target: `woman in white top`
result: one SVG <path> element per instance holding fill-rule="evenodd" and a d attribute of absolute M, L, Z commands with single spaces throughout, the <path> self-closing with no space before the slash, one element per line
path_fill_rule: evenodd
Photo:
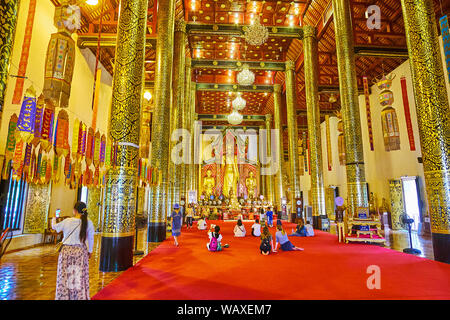
<path fill-rule="evenodd" d="M 251 228 L 252 228 L 252 235 L 256 237 L 260 237 L 261 235 L 261 225 L 259 223 L 259 219 L 256 219 L 254 224 L 253 224 Z"/>
<path fill-rule="evenodd" d="M 57 276 L 55 300 L 90 300 L 89 289 L 89 259 L 92 254 L 94 242 L 94 227 L 92 221 L 88 219 L 88 215 L 85 202 L 77 202 L 74 207 L 73 213 L 74 217 L 65 219 L 57 224 L 55 218 L 52 219 L 52 228 L 57 232 L 63 232 L 64 237 L 62 241 L 63 245 L 58 258 Z"/>
<path fill-rule="evenodd" d="M 197 230 L 206 230 L 207 228 L 207 224 L 206 219 L 203 215 L 198 222 L 197 228 L 199 229 Z"/>
<path fill-rule="evenodd" d="M 239 219 L 234 229 L 234 236 L 237 237 L 245 237 L 246 233 L 245 226 L 243 225 L 241 220 Z"/>

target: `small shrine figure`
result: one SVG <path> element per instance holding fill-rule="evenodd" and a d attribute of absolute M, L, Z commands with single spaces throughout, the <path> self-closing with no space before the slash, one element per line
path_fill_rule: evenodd
<path fill-rule="evenodd" d="M 211 170 L 207 170 L 206 175 L 203 180 L 203 185 L 204 191 L 203 191 L 206 197 L 206 199 L 210 199 L 211 195 L 213 194 L 213 190 L 215 186 L 215 180 L 213 176 L 212 178 L 212 174 Z"/>
<path fill-rule="evenodd" d="M 257 184 L 256 179 L 254 176 L 254 174 L 251 170 L 249 173 L 249 177 L 246 178 L 245 183 L 246 185 L 249 198 L 252 199 L 255 197 L 255 189 Z"/>

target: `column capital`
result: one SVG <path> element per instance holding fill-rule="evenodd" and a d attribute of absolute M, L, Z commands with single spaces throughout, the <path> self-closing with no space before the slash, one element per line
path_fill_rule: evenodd
<path fill-rule="evenodd" d="M 286 71 L 292 70 L 293 72 L 295 69 L 295 65 L 294 61 L 290 60 L 288 60 L 285 62 L 286 66 Z"/>
<path fill-rule="evenodd" d="M 174 25 L 175 32 L 182 32 L 186 33 L 186 23 L 184 19 L 176 19 L 175 22 L 175 27 Z"/>
<path fill-rule="evenodd" d="M 274 92 L 277 93 L 281 93 L 281 85 L 279 84 L 274 84 Z"/>
<path fill-rule="evenodd" d="M 308 25 L 304 25 L 306 26 L 303 26 L 303 39 L 310 37 L 315 38 L 316 38 L 316 35 L 317 31 L 316 27 Z"/>
<path fill-rule="evenodd" d="M 272 115 L 270 114 L 266 114 L 265 117 L 266 122 L 270 122 L 272 119 Z"/>

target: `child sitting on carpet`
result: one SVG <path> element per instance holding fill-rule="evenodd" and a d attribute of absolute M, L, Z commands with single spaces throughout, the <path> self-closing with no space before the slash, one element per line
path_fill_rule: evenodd
<path fill-rule="evenodd" d="M 206 230 L 207 228 L 207 224 L 206 219 L 204 215 L 203 214 L 198 222 L 198 227 L 197 225 L 198 230 Z"/>
<path fill-rule="evenodd" d="M 307 224 L 305 225 L 306 233 L 308 237 L 310 236 L 314 236 L 314 231 L 313 227 L 310 223 L 310 221 L 307 221 Z"/>
<path fill-rule="evenodd" d="M 237 223 L 234 229 L 234 236 L 237 237 L 245 237 L 246 233 L 245 227 L 242 223 L 242 220 L 240 219 L 238 219 Z"/>
<path fill-rule="evenodd" d="M 211 225 L 211 228 L 208 234 L 210 240 L 208 244 L 207 242 L 207 247 L 209 251 L 220 251 L 222 250 L 221 239 L 222 241 L 222 236 L 220 233 L 220 227 L 217 225 Z M 228 248 L 229 246 L 230 245 L 226 244 L 222 247 L 224 248 Z"/>
<path fill-rule="evenodd" d="M 285 231 L 282 226 L 277 226 L 276 239 L 276 243 L 274 251 L 278 248 L 278 244 L 280 244 L 283 251 L 303 251 L 303 248 L 300 248 L 295 246 L 289 241 L 287 233 Z"/>
<path fill-rule="evenodd" d="M 253 224 L 251 228 L 252 228 L 252 236 L 258 237 L 261 236 L 261 225 L 259 223 L 259 219 L 256 219 L 254 224 Z"/>
<path fill-rule="evenodd" d="M 271 251 L 276 252 L 276 251 L 273 247 L 273 240 L 268 228 L 266 224 L 263 229 L 263 234 L 262 232 L 261 239 L 260 250 L 261 254 L 266 255 L 270 254 Z"/>

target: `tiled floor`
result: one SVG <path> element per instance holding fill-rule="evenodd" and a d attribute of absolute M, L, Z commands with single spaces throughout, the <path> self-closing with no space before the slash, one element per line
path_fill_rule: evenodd
<path fill-rule="evenodd" d="M 54 299 L 56 279 L 57 255 L 54 250 L 54 244 L 50 244 L 10 253 L 3 256 L 0 262 L 0 300 L 10 300 L 14 299 L 29 300 L 50 300 Z M 94 253 L 90 261 L 90 292 L 92 296 L 116 278 L 122 272 L 112 273 L 103 273 L 98 270 L 100 247 L 100 235 L 96 235 L 95 240 Z M 403 231 L 387 232 L 387 241 L 386 246 L 396 250 L 400 251 L 409 246 L 409 240 L 408 233 Z M 420 256 L 433 259 L 433 253 L 431 237 L 419 236 L 413 232 L 413 245 L 423 253 Z M 140 230 L 139 235 L 138 249 L 143 250 L 146 254 L 157 246 L 157 244 L 151 244 L 147 245 L 146 238 L 146 230 Z M 330 232 L 335 233 L 336 228 L 332 223 Z M 135 256 L 135 263 L 141 259 L 144 255 L 140 256 Z"/>

